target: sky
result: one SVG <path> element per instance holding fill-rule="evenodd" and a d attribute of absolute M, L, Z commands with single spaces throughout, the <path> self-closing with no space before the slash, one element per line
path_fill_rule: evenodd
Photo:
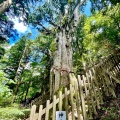
<path fill-rule="evenodd" d="M 38 29 L 36 29 L 31 25 L 28 26 L 24 24 L 24 23 L 19 21 L 19 18 L 15 17 L 16 18 L 11 18 L 11 19 L 14 23 L 14 29 L 16 29 L 17 30 L 19 35 L 17 37 L 16 35 L 14 39 L 11 37 L 9 40 L 9 44 L 12 45 L 16 43 L 21 37 L 28 33 L 32 33 L 31 37 L 29 38 L 33 40 L 39 35 L 39 32 L 36 30 Z M 91 13 L 90 12 L 91 5 L 90 1 L 87 1 L 87 3 L 85 9 L 85 13 L 88 17 Z"/>
<path fill-rule="evenodd" d="M 35 29 L 32 25 L 28 25 L 30 26 L 24 24 L 24 23 L 19 21 L 19 18 L 15 17 L 16 18 L 11 19 L 14 23 L 14 29 L 16 29 L 19 35 L 16 35 L 15 38 L 12 38 L 12 36 L 9 40 L 9 44 L 11 45 L 14 44 L 24 35 L 28 33 L 32 33 L 32 37 L 31 35 L 30 39 L 35 39 L 35 37 L 39 35 L 39 31 L 38 33 L 37 29 Z"/>
<path fill-rule="evenodd" d="M 85 14 L 88 16 L 90 16 L 91 12 L 90 13 L 91 9 L 90 11 L 91 5 L 90 1 L 87 0 L 87 4 L 85 8 Z"/>

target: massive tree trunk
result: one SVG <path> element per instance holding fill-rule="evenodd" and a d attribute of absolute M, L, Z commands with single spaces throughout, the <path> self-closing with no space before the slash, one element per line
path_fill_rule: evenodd
<path fill-rule="evenodd" d="M 59 31 L 56 36 L 55 42 L 57 46 L 56 50 L 54 54 L 54 61 L 53 65 L 51 69 L 50 76 L 50 88 L 51 98 L 56 91 L 62 87 L 63 87 L 69 84 L 69 83 L 73 84 L 75 83 L 73 82 L 77 80 L 75 76 L 73 71 L 72 58 L 73 53 L 72 48 L 72 43 L 74 32 L 75 29 L 78 24 L 79 20 L 79 7 L 86 1 L 84 0 L 82 1 L 78 0 L 78 2 L 73 12 L 73 13 L 72 17 L 71 14 L 68 13 L 68 14 L 61 17 L 63 21 L 66 16 L 66 21 L 62 25 L 60 21 L 59 29 L 56 31 Z M 63 15 L 62 13 L 61 15 Z"/>
<path fill-rule="evenodd" d="M 8 7 L 12 4 L 12 0 L 8 0 L 4 1 L 4 2 L 0 4 L 0 14 L 4 13 L 7 8 L 8 10 Z"/>
<path fill-rule="evenodd" d="M 51 82 L 50 85 L 51 94 L 53 94 L 60 88 L 64 86 L 65 86 L 70 83 L 69 74 L 73 72 L 72 57 L 72 38 L 70 34 L 67 34 L 65 28 L 63 28 L 57 35 L 55 41 L 57 45 L 56 52 L 55 50 L 54 57 L 54 62 L 52 67 L 51 70 L 50 77 L 51 75 L 50 82 Z"/>

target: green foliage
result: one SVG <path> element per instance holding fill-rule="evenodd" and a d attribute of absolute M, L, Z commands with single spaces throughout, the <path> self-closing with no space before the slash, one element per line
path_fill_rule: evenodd
<path fill-rule="evenodd" d="M 118 120 L 119 118 L 119 103 L 120 99 L 118 98 L 116 98 L 114 99 L 108 102 L 110 102 L 110 104 L 109 104 L 105 107 L 104 107 L 101 109 L 105 112 L 104 113 L 103 115 L 102 113 L 101 120 Z"/>
<path fill-rule="evenodd" d="M 114 7 L 108 7 L 106 12 L 103 14 L 104 9 L 100 12 L 98 12 L 93 15 L 86 20 L 86 23 L 84 28 L 85 34 L 89 34 L 86 37 L 86 38 L 94 40 L 92 39 L 94 39 L 98 41 L 103 41 L 103 39 L 105 39 L 113 43 L 114 44 L 118 44 L 117 41 L 118 43 L 118 38 L 117 38 L 119 31 L 119 26 L 116 24 L 118 24 L 120 20 L 119 15 L 119 4 L 118 4 Z"/>
<path fill-rule="evenodd" d="M 50 45 L 50 51 L 52 52 L 52 56 L 54 56 L 54 53 L 57 48 L 56 45 L 55 40 L 52 40 L 51 44 Z"/>
<path fill-rule="evenodd" d="M 88 68 L 85 67 L 89 67 L 91 66 L 97 61 L 98 61 L 102 58 L 103 58 L 107 56 L 116 50 L 120 48 L 120 37 L 119 20 L 120 22 L 119 11 L 120 11 L 119 4 L 116 4 L 116 6 L 108 6 L 100 11 L 98 11 L 90 16 L 91 17 L 87 17 L 83 15 L 82 15 L 80 19 L 79 24 L 77 27 L 77 28 L 74 33 L 75 33 L 75 38 L 76 38 L 73 42 L 73 48 L 74 52 L 73 57 L 74 67 L 74 71 L 79 74 L 84 74 L 84 70 Z"/>
<path fill-rule="evenodd" d="M 26 117 L 28 117 L 28 115 L 30 112 L 30 110 L 29 109 L 25 109 L 23 110 L 18 108 L 12 107 L 8 107 L 4 108 L 0 108 L 0 119 L 3 120 L 11 120 L 9 119 L 13 120 L 17 120 L 20 119 L 20 120 Z"/>
<path fill-rule="evenodd" d="M 119 0 L 106 0 L 108 1 L 104 0 L 90 0 L 91 4 L 92 8 L 91 6 L 91 10 L 94 14 L 94 12 L 99 11 L 105 8 L 110 5 L 113 6 L 117 4 L 118 2 L 119 4 Z"/>
<path fill-rule="evenodd" d="M 12 81 L 7 83 L 10 88 L 11 89 L 13 90 L 13 94 L 15 95 L 16 102 L 18 102 L 26 100 L 27 98 L 31 98 L 35 96 L 37 94 L 47 89 L 49 88 L 47 88 L 43 89 L 42 86 L 48 84 L 49 82 L 49 73 L 52 61 L 51 57 L 50 59 L 50 54 L 49 52 L 51 41 L 53 38 L 52 36 L 48 36 L 42 35 L 35 38 L 37 39 L 33 41 L 29 41 L 26 37 L 22 37 L 14 46 L 12 46 L 1 60 L 2 61 L 0 62 L 5 64 L 4 69 L 5 69 L 6 77 L 10 79 L 9 81 Z M 9 56 L 8 57 L 6 60 L 5 56 Z M 0 66 L 1 68 L 3 67 L 1 66 Z"/>
<path fill-rule="evenodd" d="M 7 83 L 7 84 L 9 87 L 13 92 L 13 94 L 17 95 L 17 93 L 19 90 L 19 88 L 24 82 L 22 78 L 22 74 L 24 73 L 26 65 L 29 62 L 31 53 L 30 47 L 30 43 L 32 43 L 28 41 L 26 37 L 22 37 L 21 40 L 20 40 L 13 46 L 9 49 L 8 50 L 6 49 L 7 51 L 1 60 L 2 65 L 0 67 L 1 69 L 5 69 L 4 70 L 6 74 L 5 73 L 5 78 L 9 78 L 8 82 Z M 11 98 L 10 98 L 11 100 L 13 99 Z"/>
<path fill-rule="evenodd" d="M 84 41 L 83 41 L 86 53 L 83 54 L 83 58 L 89 62 L 93 63 L 92 62 L 97 60 L 102 57 L 106 56 L 115 50 L 120 43 L 119 42 L 119 34 L 120 30 L 117 24 L 120 20 L 119 15 L 119 4 L 115 5 L 117 6 L 112 7 L 108 7 L 106 12 L 103 15 L 103 10 L 99 12 L 98 12 L 93 15 L 89 17 L 88 17 L 86 21 L 83 29 L 84 33 Z M 114 18 L 113 16 L 114 13 Z"/>
<path fill-rule="evenodd" d="M 4 54 L 5 53 L 5 49 L 4 48 L 0 46 L 0 60 L 1 58 Z"/>
<path fill-rule="evenodd" d="M 69 4 L 75 1 L 73 0 L 68 0 L 68 2 Z"/>
<path fill-rule="evenodd" d="M 2 71 L 0 71 L 0 106 L 5 106 L 11 103 L 12 93 L 12 92 L 6 84 L 8 83 L 8 79 L 4 76 L 4 72 Z"/>
<path fill-rule="evenodd" d="M 43 5 L 38 6 L 29 17 L 29 22 L 33 24 L 35 27 L 40 26 L 42 26 L 40 25 L 45 23 L 42 21 L 45 21 L 50 25 L 54 26 L 55 30 L 57 28 L 56 25 L 60 25 L 62 21 L 62 24 L 64 24 L 66 20 L 66 16 L 67 12 L 71 13 L 67 16 L 70 18 L 72 17 L 73 11 L 75 7 L 78 3 L 80 1 L 74 0 L 51 0 L 49 1 L 45 1 Z M 42 30 L 38 28 L 41 31 L 45 31 L 43 28 Z M 69 4 L 72 3 L 71 5 Z"/>
<path fill-rule="evenodd" d="M 45 85 L 49 83 L 48 81 L 49 79 L 49 72 L 51 65 L 51 61 L 49 53 L 49 49 L 52 38 L 53 40 L 52 36 L 46 36 L 42 34 L 42 35 L 37 37 L 35 41 L 32 41 L 31 47 L 32 51 L 32 57 L 31 55 L 32 61 L 30 63 L 30 68 L 25 71 L 24 72 L 21 77 L 25 81 L 22 81 L 26 84 L 23 84 L 19 87 L 18 98 L 24 100 L 25 98 L 29 98 L 33 97 L 37 94 L 39 94 L 43 92 L 45 90 L 49 88 L 43 88 L 43 85 Z"/>
<path fill-rule="evenodd" d="M 66 23 L 67 19 L 66 15 L 65 17 L 64 15 L 62 23 L 64 25 Z"/>
<path fill-rule="evenodd" d="M 74 33 L 75 35 L 75 40 L 73 42 L 73 51 L 74 49 L 73 53 L 74 51 L 73 57 L 73 61 L 74 71 L 75 73 L 79 73 L 80 75 L 81 71 L 82 69 L 83 71 L 83 63 L 82 65 L 83 60 L 82 55 L 85 51 L 84 45 L 83 42 L 84 38 L 84 34 L 83 29 L 86 18 L 86 17 L 83 13 L 83 16 L 82 14 L 78 25 Z"/>
<path fill-rule="evenodd" d="M 8 17 L 6 15 L 2 14 L 0 14 L 0 18 L 1 18 L 6 21 L 8 20 Z"/>

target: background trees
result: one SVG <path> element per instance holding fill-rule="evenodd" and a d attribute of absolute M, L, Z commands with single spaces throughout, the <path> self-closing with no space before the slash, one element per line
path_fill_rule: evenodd
<path fill-rule="evenodd" d="M 12 37 L 15 39 L 15 36 L 18 36 L 18 32 L 14 29 L 14 23 L 13 21 L 16 16 L 19 20 L 19 22 L 24 22 L 22 23 L 27 24 L 29 23 L 28 16 L 29 18 L 28 13 L 31 13 L 29 12 L 33 11 L 35 4 L 35 3 L 38 4 L 38 3 L 41 4 L 41 0 L 5 0 L 7 1 L 1 0 L 0 3 L 0 41 L 2 41 L 7 40 L 5 41 L 9 42 L 9 38 Z"/>
<path fill-rule="evenodd" d="M 119 0 L 106 0 L 108 1 L 104 0 L 90 0 L 92 6 L 91 9 L 92 12 L 101 11 L 99 10 L 106 9 L 109 5 L 113 6 L 117 4 L 118 2 L 119 4 Z"/>
<path fill-rule="evenodd" d="M 118 6 L 120 5 L 118 4 L 115 6 L 107 7 L 105 12 L 103 14 L 104 8 L 102 11 L 98 12 L 97 12 L 93 15 L 91 17 L 87 18 L 83 29 L 85 35 L 84 40 L 84 46 L 87 52 L 85 53 L 87 53 L 86 57 L 88 57 L 89 61 L 93 62 L 101 58 L 102 57 L 104 57 L 111 53 L 116 49 L 117 49 L 120 44 L 119 41 L 120 37 L 119 36 L 120 29 L 119 28 L 119 20 L 118 15 L 120 10 Z M 84 56 L 85 58 L 85 55 Z"/>
<path fill-rule="evenodd" d="M 4 71 L 4 77 L 8 80 L 5 80 L 6 82 L 7 87 L 11 90 L 12 90 L 13 100 L 17 102 L 26 101 L 26 99 L 34 99 L 35 95 L 36 97 L 40 95 L 44 92 L 49 90 L 49 87 L 44 88 L 49 82 L 50 70 L 52 63 L 53 60 L 50 57 L 49 50 L 51 41 L 53 40 L 52 36 L 39 35 L 34 41 L 30 40 L 29 39 L 27 36 L 22 37 L 18 42 L 9 49 L 4 50 L 6 51 L 5 55 L 1 57 L 1 70 Z"/>

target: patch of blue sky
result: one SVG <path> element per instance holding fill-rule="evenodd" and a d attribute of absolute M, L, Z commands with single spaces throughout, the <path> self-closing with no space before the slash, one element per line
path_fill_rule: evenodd
<path fill-rule="evenodd" d="M 19 34 L 14 35 L 14 37 L 12 37 L 9 39 L 9 43 L 10 45 L 14 44 L 23 36 L 29 33 L 31 33 L 31 36 L 29 38 L 32 40 L 34 40 L 39 34 L 38 30 L 36 29 L 31 25 L 27 26 L 23 24 L 25 23 L 21 22 L 19 22 L 15 20 L 14 25 L 14 29 L 16 29 L 18 33 Z"/>
<path fill-rule="evenodd" d="M 88 0 L 87 1 L 85 9 L 85 14 L 88 16 L 92 15 L 91 14 L 91 2 Z"/>
<path fill-rule="evenodd" d="M 34 40 L 40 33 L 39 34 L 38 30 L 31 26 L 30 29 L 32 34 L 30 38 L 32 40 Z"/>

